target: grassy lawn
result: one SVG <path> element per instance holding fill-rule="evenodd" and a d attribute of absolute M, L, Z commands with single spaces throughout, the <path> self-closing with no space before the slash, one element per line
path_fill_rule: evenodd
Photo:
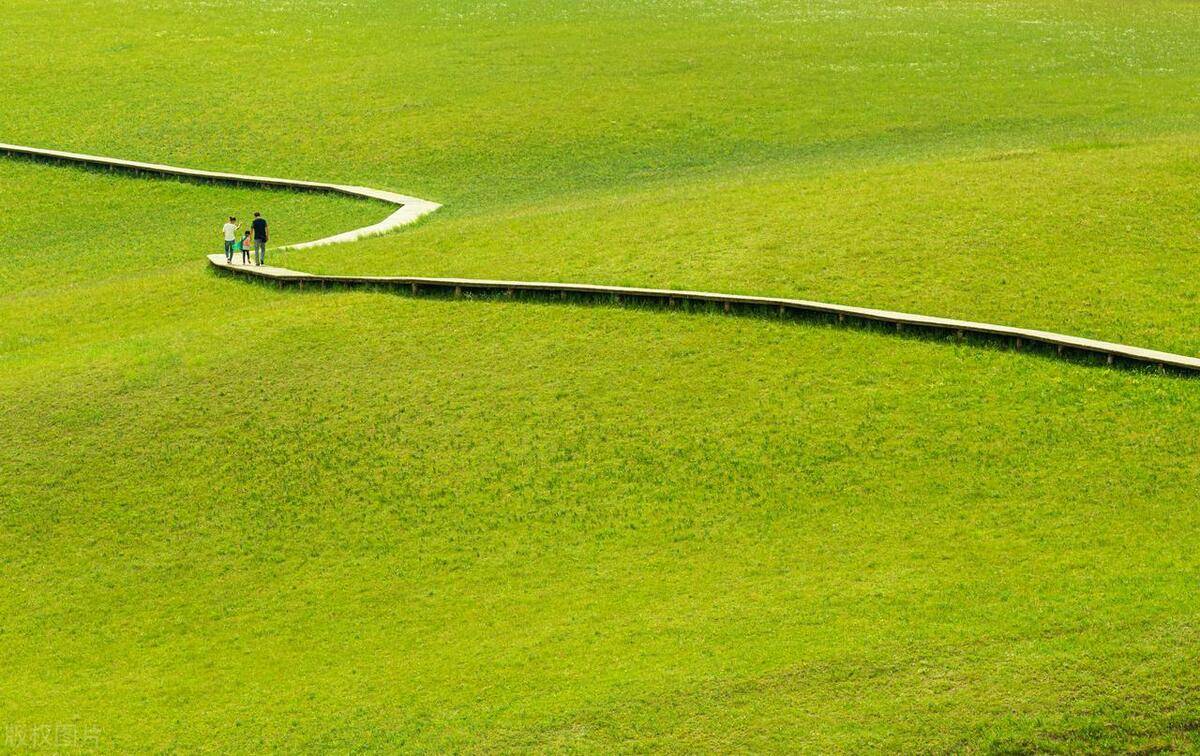
<path fill-rule="evenodd" d="M 387 207 L 343 198 L 185 184 L 0 159 L 0 555 L 0 717 L 9 750 L 40 726 L 80 728 L 94 750 L 1100 751 L 1200 748 L 1200 519 L 1196 381 L 873 332 L 701 313 L 347 293 L 287 292 L 212 275 L 203 264 L 224 215 L 264 211 L 279 242 L 300 241 L 378 220 Z M 647 3 L 11 1 L 0 28 L 4 141 L 196 166 L 379 186 L 447 203 L 415 229 L 353 245 L 279 256 L 305 270 L 555 279 L 780 294 L 1035 326 L 1198 354 L 1194 281 L 1198 7 L 1185 2 Z"/>
<path fill-rule="evenodd" d="M 408 234 L 372 239 L 351 250 L 333 247 L 285 254 L 284 265 L 319 272 L 465 276 L 606 283 L 788 296 L 1040 328 L 1188 353 L 1200 353 L 1200 287 L 1196 285 L 1197 219 L 1193 188 L 1200 182 L 1200 140 L 1188 137 L 1125 145 L 1077 145 L 866 168 L 857 166 L 826 172 L 772 168 L 677 181 L 645 189 L 518 204 L 511 208 L 426 223 Z"/>

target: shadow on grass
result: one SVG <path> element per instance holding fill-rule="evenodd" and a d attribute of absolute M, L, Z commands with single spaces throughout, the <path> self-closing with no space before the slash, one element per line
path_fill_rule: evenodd
<path fill-rule="evenodd" d="M 697 299 L 660 293 L 616 293 L 581 291 L 568 288 L 535 290 L 504 286 L 502 281 L 492 285 L 461 286 L 450 279 L 442 281 L 431 279 L 382 281 L 314 276 L 306 278 L 280 279 L 210 267 L 215 275 L 235 277 L 275 289 L 293 289 L 314 294 L 353 291 L 445 300 L 460 299 L 484 302 L 510 302 L 515 300 L 564 305 L 662 311 L 677 311 L 690 314 L 725 314 L 779 322 L 786 321 L 833 328 L 844 328 L 907 339 L 969 345 L 996 351 L 1013 352 L 1091 367 L 1105 367 L 1149 375 L 1195 378 L 1199 375 L 1196 371 L 1068 346 L 1020 338 L 945 327 L 890 322 L 846 313 L 831 313 L 765 303 Z"/>

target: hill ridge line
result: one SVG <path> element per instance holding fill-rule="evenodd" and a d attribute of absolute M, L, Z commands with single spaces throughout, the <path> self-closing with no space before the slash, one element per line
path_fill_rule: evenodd
<path fill-rule="evenodd" d="M 1004 340 L 1019 349 L 1026 345 L 1051 347 L 1053 354 L 1099 356 L 1109 365 L 1117 362 L 1154 365 L 1186 373 L 1200 373 L 1200 358 L 1041 330 L 796 299 L 680 290 L 569 283 L 401 276 L 354 276 L 314 274 L 269 266 L 245 266 L 225 261 L 224 254 L 211 254 L 206 257 L 215 270 L 280 285 L 407 290 L 416 295 L 422 290 L 461 295 L 464 291 L 512 296 L 518 293 L 612 301 L 651 302 L 660 304 L 695 303 L 722 307 L 725 312 L 776 312 L 779 316 L 802 314 L 860 323 L 882 323 L 901 331 L 908 328 L 917 332 L 951 334 L 958 340 L 970 336 Z M 385 233 L 410 224 L 442 207 L 438 203 L 389 191 L 353 185 L 295 180 L 196 169 L 0 143 L 0 154 L 212 182 L 336 193 L 394 204 L 398 208 L 378 223 L 311 241 L 274 248 L 295 250 L 355 241 Z"/>

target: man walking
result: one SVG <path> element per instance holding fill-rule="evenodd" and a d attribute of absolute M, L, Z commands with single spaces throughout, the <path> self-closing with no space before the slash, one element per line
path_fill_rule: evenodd
<path fill-rule="evenodd" d="M 241 227 L 236 222 L 236 217 L 230 216 L 228 221 L 222 227 L 224 239 L 224 243 L 225 255 L 228 263 L 232 262 L 236 232 Z"/>
<path fill-rule="evenodd" d="M 255 258 L 257 266 L 262 266 L 265 261 L 265 254 L 266 244 L 268 240 L 268 226 L 267 221 L 263 218 L 259 212 L 255 212 L 252 227 L 254 242 Z"/>

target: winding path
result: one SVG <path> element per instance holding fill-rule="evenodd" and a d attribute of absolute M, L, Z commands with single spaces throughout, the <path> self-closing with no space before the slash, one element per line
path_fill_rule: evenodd
<path fill-rule="evenodd" d="M 825 318 L 831 321 L 879 324 L 901 331 L 950 335 L 959 340 L 970 336 L 1007 342 L 1018 348 L 1039 347 L 1054 354 L 1099 357 L 1109 364 L 1117 362 L 1155 365 L 1183 373 L 1200 373 L 1200 358 L 1039 330 L 787 298 L 750 296 L 708 292 L 544 282 L 397 276 L 345 276 L 321 275 L 268 266 L 247 266 L 227 262 L 221 253 L 208 255 L 209 264 L 218 271 L 284 286 L 389 289 L 419 294 L 423 292 L 460 296 L 465 292 L 511 297 L 520 294 L 548 298 L 650 303 L 671 307 L 699 305 L 740 312 Z M 200 170 L 0 143 L 0 154 L 37 160 L 71 163 L 127 172 L 170 176 L 191 180 L 341 194 L 390 203 L 397 208 L 379 223 L 316 240 L 274 249 L 299 249 L 358 240 L 398 229 L 440 208 L 439 203 L 367 187 Z"/>

